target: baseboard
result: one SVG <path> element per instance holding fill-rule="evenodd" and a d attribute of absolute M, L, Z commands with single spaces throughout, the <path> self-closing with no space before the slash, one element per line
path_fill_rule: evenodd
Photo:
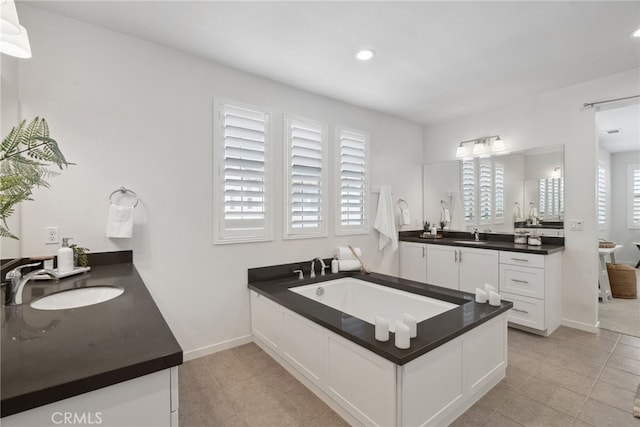
<path fill-rule="evenodd" d="M 184 352 L 183 357 L 184 361 L 187 361 L 195 359 L 235 347 L 252 342 L 254 337 L 251 335 L 247 335 L 241 337 L 235 338 L 231 340 L 225 341 L 208 346 L 193 350 Z"/>
<path fill-rule="evenodd" d="M 561 324 L 564 326 L 592 333 L 597 334 L 599 330 L 599 326 L 600 322 L 598 320 L 595 325 L 591 325 L 584 323 L 571 320 L 567 319 L 562 319 Z"/>

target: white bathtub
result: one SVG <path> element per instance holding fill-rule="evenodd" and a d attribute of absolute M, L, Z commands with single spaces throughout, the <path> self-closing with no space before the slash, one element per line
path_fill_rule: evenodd
<path fill-rule="evenodd" d="M 459 305 L 428 297 L 352 278 L 343 278 L 326 282 L 290 288 L 290 290 L 313 300 L 358 318 L 371 324 L 375 323 L 375 316 L 382 316 L 390 321 L 390 330 L 394 332 L 396 320 L 402 320 L 404 312 L 416 318 L 418 322 L 425 320 L 457 307 Z"/>

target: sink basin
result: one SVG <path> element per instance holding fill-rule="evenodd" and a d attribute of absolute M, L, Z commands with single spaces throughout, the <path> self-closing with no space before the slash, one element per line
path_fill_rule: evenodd
<path fill-rule="evenodd" d="M 91 287 L 78 288 L 57 292 L 32 301 L 30 305 L 35 309 L 44 310 L 57 310 L 75 308 L 98 304 L 116 298 L 124 292 L 122 288 L 111 286 L 89 286 Z"/>
<path fill-rule="evenodd" d="M 457 243 L 470 244 L 477 245 L 482 245 L 488 243 L 487 241 L 483 241 L 467 240 L 459 240 L 454 242 Z"/>

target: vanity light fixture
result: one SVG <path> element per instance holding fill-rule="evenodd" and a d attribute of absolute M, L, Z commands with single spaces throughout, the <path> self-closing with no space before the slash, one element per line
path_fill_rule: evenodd
<path fill-rule="evenodd" d="M 640 38 L 640 28 L 637 29 L 629 35 L 631 36 L 629 37 L 636 38 Z"/>
<path fill-rule="evenodd" d="M 375 55 L 375 51 L 371 49 L 362 49 L 357 52 L 355 56 L 359 61 L 368 61 L 372 59 Z"/>
<path fill-rule="evenodd" d="M 561 177 L 561 168 L 559 167 L 555 167 L 552 172 L 551 177 L 552 178 L 556 178 L 556 179 Z"/>
<path fill-rule="evenodd" d="M 18 58 L 31 58 L 31 51 L 27 31 L 23 26 L 19 24 L 16 7 L 13 0 L 0 0 L 0 14 L 1 18 L 0 27 L 0 52 Z"/>
<path fill-rule="evenodd" d="M 497 154 L 495 153 L 506 154 L 504 141 L 498 136 L 493 136 L 483 137 L 472 140 L 461 142 L 457 148 L 456 153 L 456 158 L 487 157 L 491 154 Z"/>

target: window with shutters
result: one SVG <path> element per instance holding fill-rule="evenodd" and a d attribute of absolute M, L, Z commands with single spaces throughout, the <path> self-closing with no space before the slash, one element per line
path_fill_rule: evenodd
<path fill-rule="evenodd" d="M 336 129 L 336 154 L 338 195 L 336 229 L 336 235 L 357 234 L 365 234 L 369 232 L 369 210 L 368 206 L 369 180 L 368 174 L 369 164 L 369 135 L 363 132 L 341 128 Z"/>
<path fill-rule="evenodd" d="M 257 108 L 228 103 L 218 103 L 215 108 L 217 129 L 214 138 L 214 244 L 272 240 L 272 214 L 271 210 L 272 186 L 270 172 L 270 114 L 266 111 Z"/>
<path fill-rule="evenodd" d="M 564 217 L 564 178 L 541 178 L 539 181 L 539 197 L 538 214 L 540 219 L 553 220 L 562 220 Z"/>
<path fill-rule="evenodd" d="M 284 238 L 322 237 L 327 235 L 326 194 L 327 164 L 326 135 L 326 127 L 319 123 L 310 120 L 286 116 L 284 122 L 286 147 L 284 151 L 285 179 L 285 203 L 286 221 Z"/>
<path fill-rule="evenodd" d="M 607 172 L 605 164 L 603 162 L 599 162 L 598 168 L 597 189 L 597 205 L 598 225 L 600 230 L 604 229 L 606 224 L 607 196 Z"/>
<path fill-rule="evenodd" d="M 464 218 L 466 225 L 471 226 L 501 224 L 505 222 L 505 204 L 504 195 L 505 169 L 503 164 L 484 158 L 461 160 L 461 192 Z"/>
<path fill-rule="evenodd" d="M 627 193 L 629 198 L 628 201 L 628 229 L 640 229 L 640 164 L 628 165 L 628 189 Z"/>

